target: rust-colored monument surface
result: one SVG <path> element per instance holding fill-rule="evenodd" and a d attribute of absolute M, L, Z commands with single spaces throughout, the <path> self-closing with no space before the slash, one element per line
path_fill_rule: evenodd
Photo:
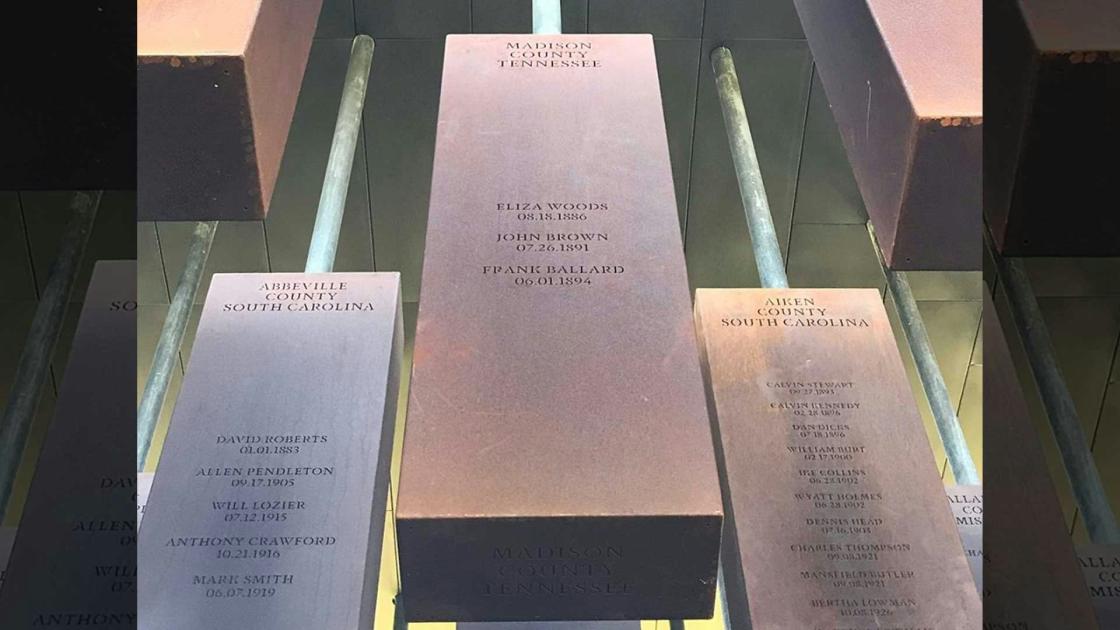
<path fill-rule="evenodd" d="M 904 2 L 896 0 L 793 0 L 795 4 L 855 176 L 886 261 L 893 269 L 980 269 L 982 166 L 982 3 L 975 0 L 940 0 L 936 2 Z"/>
<path fill-rule="evenodd" d="M 139 220 L 247 220 L 264 218 L 275 184 L 317 22 L 322 0 L 137 0 L 137 184 Z"/>
<path fill-rule="evenodd" d="M 872 289 L 702 289 L 697 291 L 696 312 L 725 471 L 728 526 L 724 538 L 723 566 L 732 626 L 765 630 L 793 628 L 826 629 L 934 628 L 944 630 L 981 627 L 979 599 L 879 293 Z"/>
<path fill-rule="evenodd" d="M 504 621 L 678 618 L 708 618 L 712 615 L 722 504 L 693 327 L 652 39 L 647 35 L 451 36 L 447 39 L 426 246 L 397 512 L 401 578 L 409 620 Z"/>
<path fill-rule="evenodd" d="M 243 630 L 368 630 L 373 624 L 384 528 L 402 343 L 399 273 L 272 274 L 214 274 L 149 496 L 139 536 L 139 628 L 146 630 L 238 629 Z"/>

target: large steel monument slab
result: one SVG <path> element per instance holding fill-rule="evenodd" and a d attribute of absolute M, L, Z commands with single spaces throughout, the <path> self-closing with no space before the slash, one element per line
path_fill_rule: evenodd
<path fill-rule="evenodd" d="M 652 38 L 647 35 L 453 36 L 447 38 L 426 247 L 397 513 L 402 585 L 409 620 L 499 621 L 706 618 L 712 614 L 721 521 L 719 486 L 692 321 Z"/>
<path fill-rule="evenodd" d="M 789 628 L 867 630 L 885 628 L 979 628 L 981 623 L 980 601 L 879 293 L 873 289 L 698 289 L 696 313 L 725 478 L 724 574 L 732 626 L 764 630 Z"/>

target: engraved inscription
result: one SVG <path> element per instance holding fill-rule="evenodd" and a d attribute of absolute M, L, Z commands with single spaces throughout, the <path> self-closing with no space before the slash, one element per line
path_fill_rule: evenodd
<path fill-rule="evenodd" d="M 501 201 L 494 204 L 496 229 L 492 242 L 499 246 L 494 251 L 502 257 L 481 265 L 481 276 L 518 287 L 550 287 L 555 288 L 588 287 L 602 284 L 626 274 L 626 265 L 612 256 L 618 245 L 617 238 L 606 226 L 605 215 L 613 210 L 609 201 Z M 542 224 L 556 227 L 541 230 L 534 227 Z"/>
<path fill-rule="evenodd" d="M 363 301 L 350 301 L 346 299 L 347 281 L 315 281 L 313 282 L 263 282 L 257 287 L 260 301 L 246 302 L 228 302 L 221 305 L 222 312 L 329 312 L 374 311 L 373 302 Z"/>
<path fill-rule="evenodd" d="M 946 489 L 950 505 L 960 536 L 965 555 L 977 586 L 983 593 L 983 565 L 985 561 L 983 546 L 983 499 L 980 486 L 955 486 Z"/>
<path fill-rule="evenodd" d="M 1120 622 L 1120 545 L 1090 544 L 1077 547 L 1077 553 L 1080 563 L 1101 628 L 1113 628 Z"/>
<path fill-rule="evenodd" d="M 971 584 L 953 599 L 970 607 L 939 611 L 924 594 L 932 586 L 959 590 L 965 565 L 961 547 L 932 458 L 914 445 L 925 437 L 902 372 L 893 352 L 892 336 L 878 297 L 874 291 L 790 290 L 714 290 L 697 292 L 697 305 L 721 432 L 743 580 L 728 587 L 746 588 L 749 617 L 732 623 L 760 627 L 803 627 L 815 630 L 955 627 L 979 615 L 978 594 Z M 982 519 L 982 508 L 973 500 L 963 500 L 965 522 Z"/>
<path fill-rule="evenodd" d="M 624 561 L 623 547 L 614 545 L 592 546 L 548 546 L 517 547 L 505 546 L 494 547 L 486 558 L 489 577 L 480 587 L 480 595 L 488 597 L 499 596 L 562 596 L 575 594 L 608 596 L 633 594 L 633 585 L 619 574 L 619 564 Z"/>
<path fill-rule="evenodd" d="M 602 68 L 602 62 L 595 54 L 595 49 L 591 41 L 574 41 L 570 39 L 555 41 L 511 41 L 506 43 L 504 58 L 498 58 L 497 63 L 500 68 L 519 69 L 560 69 Z"/>

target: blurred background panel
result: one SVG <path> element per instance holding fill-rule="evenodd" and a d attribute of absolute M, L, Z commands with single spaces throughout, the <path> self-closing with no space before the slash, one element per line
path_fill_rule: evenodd
<path fill-rule="evenodd" d="M 22 2 L 6 8 L 4 21 L 9 34 L 0 40 L 0 74 L 4 82 L 0 108 L 0 190 L 134 189 L 136 168 L 135 69 L 136 10 L 133 2 L 80 2 L 70 3 Z"/>

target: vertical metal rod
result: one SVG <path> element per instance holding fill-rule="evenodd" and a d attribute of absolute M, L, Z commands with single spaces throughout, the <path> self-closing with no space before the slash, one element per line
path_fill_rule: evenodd
<path fill-rule="evenodd" d="M 9 396 L 0 425 L 0 512 L 6 509 L 16 474 L 42 390 L 50 371 L 51 361 L 61 328 L 62 321 L 96 217 L 102 193 L 97 192 L 75 192 L 70 203 L 71 215 L 41 295 L 13 378 Z"/>
<path fill-rule="evenodd" d="M 913 358 L 956 482 L 963 485 L 976 485 L 981 483 L 974 461 L 960 425 L 956 411 L 935 356 L 931 342 L 907 278 L 904 272 L 891 270 L 883 267 L 899 316 Z"/>
<path fill-rule="evenodd" d="M 163 405 L 193 304 L 198 290 L 217 226 L 217 222 L 198 222 L 195 227 L 185 263 L 174 293 L 167 316 L 164 322 L 137 413 L 137 470 L 142 471 L 147 458 L 155 428 Z"/>
<path fill-rule="evenodd" d="M 360 34 L 353 39 L 343 92 L 331 145 L 328 161 L 305 268 L 305 273 L 330 272 L 333 268 L 359 133 L 374 49 L 374 40 L 367 35 Z"/>
<path fill-rule="evenodd" d="M 711 61 L 741 197 L 750 233 L 752 246 L 761 284 L 765 288 L 787 288 L 788 284 L 781 252 L 752 138 L 733 58 L 729 49 L 720 46 L 711 53 Z"/>
<path fill-rule="evenodd" d="M 558 34 L 562 33 L 561 19 L 561 0 L 533 0 L 533 34 Z"/>
<path fill-rule="evenodd" d="M 1071 395 L 1055 359 L 1055 352 L 1041 311 L 1021 261 L 995 255 L 998 272 L 1010 305 L 1012 316 L 1023 342 L 1031 370 L 1037 383 L 1044 407 L 1070 481 L 1074 497 L 1084 519 L 1091 542 L 1101 544 L 1120 544 L 1120 527 L 1110 504 L 1082 427 Z"/>

